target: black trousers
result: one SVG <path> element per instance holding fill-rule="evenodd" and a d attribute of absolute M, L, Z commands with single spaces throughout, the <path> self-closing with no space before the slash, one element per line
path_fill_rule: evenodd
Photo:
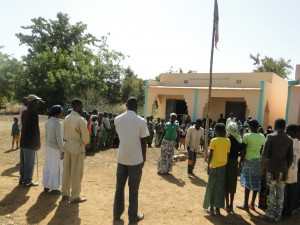
<path fill-rule="evenodd" d="M 193 173 L 194 167 L 195 166 L 197 153 L 193 151 L 189 150 L 188 151 L 188 173 Z"/>
<path fill-rule="evenodd" d="M 128 177 L 129 195 L 129 206 L 128 213 L 129 221 L 134 220 L 137 218 L 138 208 L 138 195 L 140 180 L 141 182 L 142 170 L 143 166 L 140 164 L 132 166 L 125 165 L 118 163 L 116 177 L 117 175 L 116 189 L 114 203 L 113 217 L 116 219 L 120 218 L 124 211 L 124 190 L 126 183 Z"/>
<path fill-rule="evenodd" d="M 297 183 L 292 183 L 294 184 L 286 184 L 285 188 L 284 199 L 284 203 L 282 212 L 282 216 L 284 217 L 288 217 L 292 216 L 293 211 L 297 209 L 298 207 L 297 190 Z"/>

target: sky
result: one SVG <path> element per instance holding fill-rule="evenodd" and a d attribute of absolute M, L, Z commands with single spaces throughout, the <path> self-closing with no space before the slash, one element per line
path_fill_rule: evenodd
<path fill-rule="evenodd" d="M 1 0 L 0 27 L 0 46 L 4 46 L 3 52 L 9 54 L 18 59 L 23 55 L 27 54 L 27 47 L 19 44 L 19 40 L 14 34 L 25 31 L 20 27 L 31 25 L 31 18 L 42 17 L 46 19 L 55 19 L 58 12 L 68 13 L 72 24 L 81 21 L 86 24 L 88 32 L 97 37 L 105 36 L 109 33 L 108 40 L 109 48 L 130 56 L 123 62 L 124 66 L 130 66 L 139 77 L 145 79 L 153 79 L 158 75 L 168 71 L 172 66 L 174 71 L 179 71 L 180 67 L 185 72 L 192 70 L 201 73 L 209 73 L 213 17 L 214 0 L 84 0 Z M 219 10 L 219 37 L 218 50 L 214 50 L 214 60 L 213 73 L 250 72 L 254 69 L 253 62 L 248 55 L 259 53 L 263 56 L 269 56 L 277 59 L 282 58 L 290 61 L 295 70 L 296 64 L 300 64 L 300 0 L 218 0 Z M 294 69 L 289 78 L 294 79 L 295 71 Z"/>

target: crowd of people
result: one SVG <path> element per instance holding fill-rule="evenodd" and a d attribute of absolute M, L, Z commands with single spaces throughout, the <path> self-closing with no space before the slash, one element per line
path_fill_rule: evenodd
<path fill-rule="evenodd" d="M 152 148 L 153 142 L 155 147 L 160 148 L 160 156 L 157 162 L 157 173 L 163 176 L 172 171 L 174 153 L 174 149 L 183 147 L 187 152 L 187 173 L 189 177 L 195 177 L 194 170 L 197 157 L 204 148 L 205 132 L 208 132 L 209 154 L 207 165 L 208 180 L 203 207 L 210 215 L 220 215 L 220 208 L 224 208 L 228 213 L 233 212 L 234 198 L 236 192 L 238 176 L 242 187 L 244 187 L 244 202 L 235 207 L 244 210 L 254 210 L 257 206 L 266 212 L 262 219 L 269 222 L 277 222 L 283 217 L 290 217 L 300 205 L 300 172 L 299 168 L 300 148 L 299 140 L 300 132 L 300 126 L 295 124 L 286 125 L 285 119 L 276 119 L 274 129 L 269 126 L 265 133 L 257 120 L 250 117 L 242 123 L 231 113 L 229 118 L 225 119 L 222 113 L 217 122 L 209 120 L 209 130 L 205 130 L 206 120 L 197 119 L 194 123 L 189 116 L 184 114 L 178 122 L 176 113 L 171 113 L 169 121 L 159 118 L 154 122 L 152 116 L 144 118 L 137 115 L 137 99 L 132 97 L 127 100 L 127 111 L 119 116 L 106 112 L 100 113 L 96 110 L 90 113 L 83 112 L 83 102 L 79 99 L 72 100 L 72 108 L 62 122 L 63 110 L 60 105 L 53 105 L 49 112 L 49 117 L 45 124 L 46 139 L 45 144 L 45 158 L 43 174 L 43 183 L 44 191 L 62 195 L 62 200 L 67 200 L 71 203 L 80 203 L 88 200 L 80 195 L 86 150 L 94 150 L 113 147 L 118 147 L 118 162 L 116 175 L 117 179 L 113 213 L 115 220 L 119 220 L 124 210 L 124 190 L 127 179 L 129 187 L 129 203 L 128 216 L 130 222 L 138 222 L 144 218 L 143 214 L 138 214 L 138 192 L 144 164 L 146 160 L 146 148 Z M 17 149 L 20 138 L 20 177 L 19 184 L 27 187 L 39 185 L 32 181 L 36 151 L 41 148 L 39 121 L 37 110 L 42 101 L 37 95 L 29 95 L 23 99 L 20 126 L 16 117 L 12 126 L 13 148 L 15 141 Z M 258 205 L 254 205 L 258 193 L 259 197 Z M 249 205 L 249 198 L 252 190 L 252 197 Z"/>

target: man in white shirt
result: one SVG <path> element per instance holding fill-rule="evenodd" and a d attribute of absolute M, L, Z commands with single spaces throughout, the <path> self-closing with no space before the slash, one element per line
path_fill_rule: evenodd
<path fill-rule="evenodd" d="M 129 204 L 128 215 L 130 223 L 136 223 L 144 218 L 144 214 L 138 214 L 138 196 L 139 186 L 142 174 L 142 170 L 144 163 L 146 160 L 146 137 L 150 135 L 145 120 L 141 117 L 137 115 L 137 99 L 131 96 L 127 101 L 127 111 L 124 113 L 116 117 L 114 121 L 117 133 L 118 133 L 120 142 L 118 152 L 117 179 L 113 213 L 114 217 L 114 220 L 119 220 L 124 210 L 124 189 L 128 177 L 129 195 Z"/>
<path fill-rule="evenodd" d="M 225 128 L 227 129 L 228 124 L 231 122 L 236 122 L 235 117 L 234 119 L 234 114 L 232 113 L 230 113 L 230 117 L 228 119 L 227 117 Z"/>
<path fill-rule="evenodd" d="M 197 153 L 200 152 L 200 139 L 203 138 L 204 138 L 204 129 L 200 126 L 202 125 L 202 121 L 201 119 L 197 119 L 196 124 L 188 128 L 187 133 L 185 139 L 186 144 L 188 152 L 188 175 L 191 176 L 195 176 L 193 172 L 194 166 L 195 166 Z"/>

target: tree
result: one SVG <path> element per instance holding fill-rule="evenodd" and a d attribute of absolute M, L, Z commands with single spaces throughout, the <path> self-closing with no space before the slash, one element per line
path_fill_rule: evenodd
<path fill-rule="evenodd" d="M 291 61 L 292 60 L 289 60 L 285 61 L 284 59 L 280 58 L 277 60 L 276 60 L 271 57 L 266 56 L 262 59 L 260 59 L 260 55 L 258 52 L 256 56 L 252 56 L 254 55 L 250 54 L 250 58 L 251 59 L 255 62 L 253 64 L 256 68 L 252 71 L 255 72 L 271 72 L 275 73 L 281 77 L 285 79 L 291 74 L 293 67 L 290 65 Z"/>
<path fill-rule="evenodd" d="M 14 99 L 15 97 L 15 90 L 20 88 L 20 80 L 18 80 L 18 75 L 22 73 L 23 71 L 21 63 L 16 59 L 8 55 L 3 53 L 0 50 L 0 105 L 4 103 L 6 101 L 10 101 Z"/>
<path fill-rule="evenodd" d="M 32 19 L 33 25 L 21 27 L 26 30 L 26 34 L 21 33 L 15 34 L 20 40 L 20 44 L 28 45 L 28 54 L 22 58 L 25 70 L 24 74 L 20 78 L 27 88 L 19 91 L 18 95 L 23 96 L 30 93 L 34 93 L 42 97 L 45 101 L 48 107 L 54 104 L 64 104 L 70 100 L 74 95 L 79 97 L 80 93 L 96 88 L 111 104 L 117 102 L 121 87 L 120 78 L 123 69 L 119 64 L 124 58 L 123 53 L 109 50 L 107 43 L 107 37 L 103 37 L 99 39 L 87 32 L 87 25 L 77 21 L 75 25 L 70 24 L 70 19 L 67 14 L 57 13 L 57 20 L 47 20 L 41 17 Z"/>
<path fill-rule="evenodd" d="M 124 77 L 121 92 L 121 96 L 122 102 L 126 102 L 129 97 L 133 96 L 137 98 L 138 99 L 138 103 L 139 105 L 143 105 L 144 103 L 144 95 L 145 97 L 144 90 L 144 83 L 142 79 L 137 78 L 137 76 L 130 67 L 129 67 L 124 70 Z"/>

